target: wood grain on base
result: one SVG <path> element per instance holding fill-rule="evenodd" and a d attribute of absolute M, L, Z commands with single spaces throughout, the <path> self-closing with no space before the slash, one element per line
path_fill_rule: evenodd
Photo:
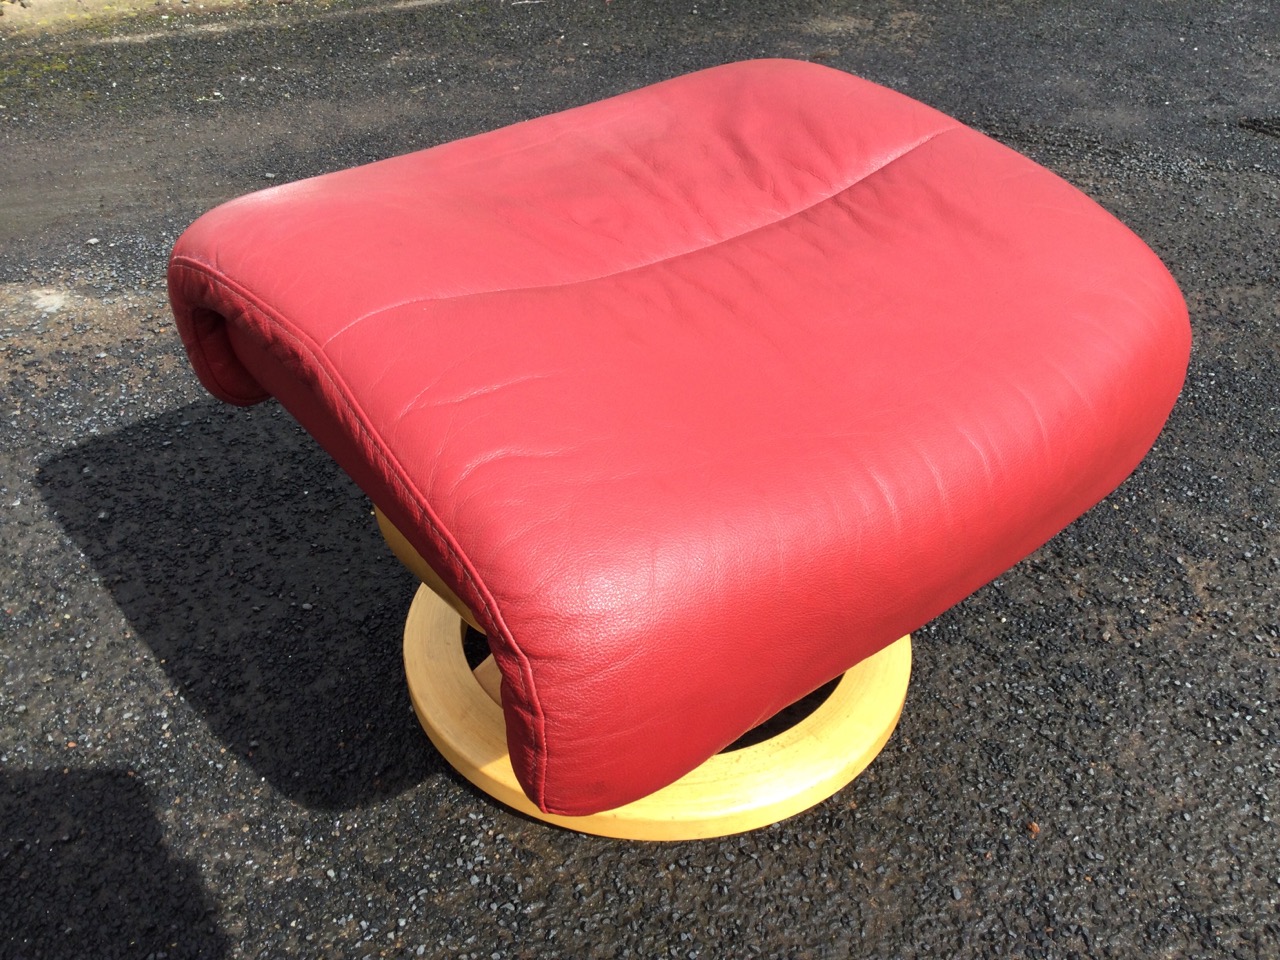
<path fill-rule="evenodd" d="M 450 763 L 471 782 L 501 802 L 529 816 L 573 830 L 617 838 L 645 840 L 675 840 L 717 837 L 762 827 L 802 811 L 827 798 L 856 777 L 882 749 L 896 725 L 906 695 L 911 659 L 910 636 L 904 637 L 847 671 L 826 701 L 799 723 L 764 742 L 715 756 L 670 786 L 626 806 L 580 818 L 543 813 L 527 798 L 516 779 L 508 756 L 496 665 L 488 658 L 474 673 L 467 665 L 461 642 L 463 626 L 454 607 L 424 584 L 416 594 L 405 627 L 404 658 L 412 705 L 431 740 Z"/>

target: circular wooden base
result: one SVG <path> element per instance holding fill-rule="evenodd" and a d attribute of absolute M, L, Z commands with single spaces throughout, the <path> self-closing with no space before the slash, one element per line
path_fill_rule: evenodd
<path fill-rule="evenodd" d="M 506 805 L 535 818 L 577 831 L 624 839 L 673 840 L 716 837 L 750 830 L 776 822 L 817 804 L 854 779 L 882 749 L 896 725 L 906 694 L 911 662 L 910 636 L 904 637 L 845 673 L 830 696 L 810 715 L 767 741 L 717 755 L 673 784 L 623 807 L 580 818 L 543 813 L 528 799 L 516 779 L 507 753 L 504 718 L 500 703 L 500 676 L 492 656 L 472 672 L 462 650 L 463 625 L 452 606 L 423 584 L 414 599 L 405 627 L 404 658 L 412 704 L 427 734 L 446 759 L 471 782 Z"/>

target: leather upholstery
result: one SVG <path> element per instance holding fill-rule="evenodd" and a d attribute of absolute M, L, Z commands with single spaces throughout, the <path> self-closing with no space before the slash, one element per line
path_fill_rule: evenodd
<path fill-rule="evenodd" d="M 179 239 L 169 272 L 172 305 L 196 372 L 215 395 L 242 404 L 274 395 L 315 435 L 479 617 L 501 668 L 511 760 L 530 798 L 549 813 L 584 814 L 624 803 L 673 781 L 761 720 L 958 601 L 1043 543 L 1124 480 L 1152 444 L 1180 389 L 1190 346 L 1185 305 L 1168 271 L 1141 241 L 1083 194 L 1021 156 L 928 107 L 833 69 L 790 61 L 755 61 L 717 68 L 455 143 L 254 194 L 207 213 Z"/>

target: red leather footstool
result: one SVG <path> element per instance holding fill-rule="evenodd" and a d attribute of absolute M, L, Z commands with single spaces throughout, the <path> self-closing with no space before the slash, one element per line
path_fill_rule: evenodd
<path fill-rule="evenodd" d="M 433 149 L 256 193 L 208 212 L 179 239 L 168 274 L 173 308 L 196 373 L 215 396 L 244 405 L 275 395 L 371 496 L 396 551 L 435 591 L 421 590 L 406 627 L 406 662 L 416 709 L 444 754 L 485 789 L 534 816 L 621 836 L 703 836 L 755 827 L 815 803 L 853 777 L 889 737 L 905 694 L 910 641 L 900 639 L 1027 555 L 1123 481 L 1150 447 L 1178 395 L 1188 359 L 1189 329 L 1183 300 L 1167 271 L 1144 243 L 1084 195 L 1029 160 L 928 107 L 833 69 L 794 61 L 758 61 L 727 65 Z M 717 754 L 746 731 L 842 673 L 834 694 L 777 741 Z M 473 676 L 464 664 L 457 611 L 486 634 L 494 659 Z"/>

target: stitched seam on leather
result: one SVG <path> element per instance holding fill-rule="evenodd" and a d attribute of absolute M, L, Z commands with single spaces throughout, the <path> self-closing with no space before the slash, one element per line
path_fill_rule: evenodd
<path fill-rule="evenodd" d="M 246 289 L 209 265 L 185 256 L 174 257 L 170 267 L 195 272 L 224 287 L 226 292 L 241 302 L 242 307 L 256 312 L 275 326 L 277 331 L 294 342 L 300 357 L 310 357 L 315 370 L 333 385 L 363 434 L 382 459 L 387 473 L 421 509 L 426 518 L 430 533 L 457 564 L 482 601 L 491 620 L 500 630 L 521 663 L 530 703 L 534 710 L 538 742 L 535 746 L 537 798 L 532 798 L 540 808 L 545 806 L 547 757 L 546 719 L 538 696 L 531 663 L 510 633 L 494 599 L 451 536 L 447 535 L 426 499 L 407 478 L 406 473 L 367 421 L 363 410 L 351 395 L 344 380 L 331 370 L 329 361 L 319 346 L 276 311 L 268 307 Z"/>
<path fill-rule="evenodd" d="M 206 377 L 227 397 L 233 397 L 239 400 L 251 400 L 258 401 L 266 397 L 265 390 L 263 397 L 250 398 L 235 390 L 230 389 L 218 376 L 214 365 L 211 360 L 208 344 L 214 339 L 212 333 L 201 333 L 196 331 L 188 347 L 189 354 L 194 347 L 200 363 L 193 356 L 192 360 L 198 374 Z M 191 316 L 192 311 L 187 309 L 187 323 L 194 326 L 195 322 Z M 191 269 L 185 264 L 175 261 L 173 265 L 182 269 Z M 183 338 L 185 345 L 188 338 Z"/>
<path fill-rule="evenodd" d="M 883 163 L 851 182 L 791 212 L 764 223 L 698 247 L 669 254 L 603 274 L 558 283 L 524 287 L 505 287 L 454 295 L 416 297 L 381 306 L 348 322 L 327 337 L 321 347 L 325 347 L 352 328 L 366 320 L 399 308 L 421 303 L 456 301 L 495 294 L 560 289 L 604 280 L 702 252 L 770 228 L 799 216 L 852 190 L 944 134 L 969 129 L 962 125 L 956 124 L 932 132 L 889 158 Z"/>

